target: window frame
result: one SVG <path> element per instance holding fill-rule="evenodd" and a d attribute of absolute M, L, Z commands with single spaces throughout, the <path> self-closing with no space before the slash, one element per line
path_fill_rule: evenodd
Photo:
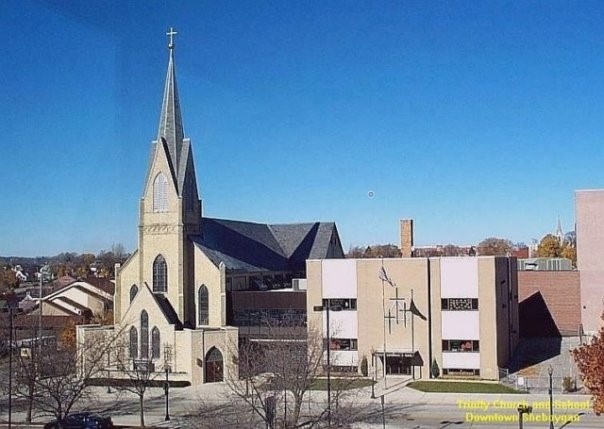
<path fill-rule="evenodd" d="M 168 271 L 167 262 L 162 254 L 158 254 L 154 260 L 152 269 L 153 281 L 153 293 L 167 293 L 168 281 Z"/>
<path fill-rule="evenodd" d="M 198 290 L 198 325 L 209 325 L 209 291 L 206 285 L 202 284 Z"/>
<path fill-rule="evenodd" d="M 163 172 L 159 172 L 156 176 L 153 183 L 153 213 L 163 213 L 168 211 L 168 181 L 166 176 Z"/>
<path fill-rule="evenodd" d="M 146 310 L 142 310 L 140 317 L 140 359 L 149 359 L 149 318 L 148 314 Z"/>
<path fill-rule="evenodd" d="M 160 356 L 161 352 L 160 347 L 161 349 L 160 343 L 161 345 L 161 334 L 157 326 L 154 326 L 151 331 L 151 358 L 154 359 L 158 359 Z"/>

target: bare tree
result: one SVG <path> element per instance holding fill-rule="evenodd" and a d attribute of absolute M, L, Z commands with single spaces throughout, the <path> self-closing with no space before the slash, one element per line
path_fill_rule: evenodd
<path fill-rule="evenodd" d="M 303 405 L 311 390 L 316 387 L 325 367 L 323 359 L 324 346 L 321 331 L 309 327 L 307 335 L 305 327 L 299 325 L 299 321 L 291 319 L 276 321 L 266 321 L 264 330 L 265 338 L 259 341 L 241 341 L 236 360 L 239 367 L 239 377 L 229 377 L 225 380 L 229 390 L 242 405 L 239 410 L 247 409 L 249 414 L 254 416 L 270 429 L 281 427 L 290 429 L 303 427 L 312 428 L 326 419 L 327 411 L 324 401 L 317 402 L 308 412 L 303 412 Z M 332 397 L 332 404 L 339 396 L 339 390 L 335 388 Z"/>
<path fill-rule="evenodd" d="M 91 398 L 91 392 L 88 388 L 92 379 L 100 377 L 104 374 L 107 352 L 115 342 L 115 337 L 110 330 L 100 330 L 88 334 L 84 340 L 78 342 L 77 347 L 62 346 L 50 341 L 42 344 L 34 343 L 27 353 L 22 353 L 19 372 L 19 380 L 17 394 L 32 400 L 37 410 L 41 413 L 54 416 L 58 421 L 62 421 L 69 413 L 76 402 Z"/>
<path fill-rule="evenodd" d="M 159 372 L 154 363 L 149 357 L 138 358 L 138 350 L 132 350 L 124 338 L 121 338 L 115 350 L 115 361 L 120 372 L 124 380 L 115 387 L 120 390 L 129 392 L 134 394 L 138 397 L 140 426 L 145 428 L 145 417 L 144 413 L 145 401 L 145 395 L 149 387 L 156 386 L 154 382 L 163 372 L 163 366 Z M 164 361 L 163 365 L 169 365 L 171 361 L 171 351 L 168 346 L 164 346 Z"/>
<path fill-rule="evenodd" d="M 490 237 L 485 239 L 478 244 L 478 254 L 481 256 L 505 256 L 509 255 L 513 247 L 513 243 L 509 240 L 500 238 Z"/>

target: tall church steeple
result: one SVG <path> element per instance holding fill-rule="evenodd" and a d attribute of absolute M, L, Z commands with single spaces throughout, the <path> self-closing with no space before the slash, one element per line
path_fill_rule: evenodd
<path fill-rule="evenodd" d="M 180 106 L 175 73 L 174 50 L 175 46 L 173 36 L 177 34 L 171 27 L 167 34 L 170 39 L 168 46 L 169 52 L 169 60 L 167 74 L 165 84 L 157 141 L 160 142 L 164 139 L 168 149 L 175 175 L 178 176 L 182 173 L 179 171 L 184 135 Z"/>

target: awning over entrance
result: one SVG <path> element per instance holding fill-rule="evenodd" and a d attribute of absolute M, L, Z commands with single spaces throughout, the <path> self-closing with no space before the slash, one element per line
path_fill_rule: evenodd
<path fill-rule="evenodd" d="M 405 358 L 405 360 L 410 359 L 410 366 L 423 366 L 424 362 L 418 350 L 414 351 L 410 349 L 390 349 L 386 348 L 386 358 Z M 374 351 L 373 355 L 378 358 L 383 359 L 384 353 L 384 348 Z"/>

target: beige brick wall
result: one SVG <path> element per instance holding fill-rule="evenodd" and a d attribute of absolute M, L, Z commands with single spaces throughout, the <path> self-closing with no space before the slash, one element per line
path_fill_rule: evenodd
<path fill-rule="evenodd" d="M 209 296 L 209 326 L 219 327 L 226 324 L 225 315 L 226 317 L 225 292 L 225 279 L 224 272 L 211 261 L 207 257 L 200 249 L 196 248 L 194 252 L 196 262 L 195 267 L 195 296 L 196 322 L 198 325 L 198 292 L 200 287 L 204 285 L 208 288 Z"/>
<path fill-rule="evenodd" d="M 130 289 L 133 284 L 140 288 L 139 265 L 139 252 L 135 251 L 125 264 L 121 266 L 116 276 L 116 286 L 114 298 L 114 320 L 119 321 L 130 305 L 129 299 Z"/>
<path fill-rule="evenodd" d="M 442 373 L 443 364 L 442 347 L 441 272 L 441 258 L 393 258 L 389 259 L 356 259 L 358 338 L 358 362 L 365 356 L 368 360 L 371 370 L 381 377 L 382 369 L 379 359 L 375 360 L 373 368 L 371 357 L 377 350 L 383 350 L 386 335 L 386 350 L 411 350 L 413 342 L 414 349 L 418 350 L 423 360 L 422 372 L 416 371 L 416 377 L 429 378 L 432 359 L 436 360 Z M 480 354 L 481 379 L 498 379 L 498 367 L 503 366 L 509 357 L 509 349 L 515 347 L 517 338 L 508 339 L 508 331 L 511 321 L 517 320 L 517 310 L 509 307 L 508 291 L 511 290 L 513 299 L 515 285 L 513 280 L 515 273 L 508 269 L 510 260 L 506 258 L 480 257 L 478 261 L 478 279 Z M 382 300 L 382 281 L 378 278 L 382 262 L 389 276 L 398 286 L 399 298 L 404 298 L 408 309 L 410 304 L 412 288 L 415 303 L 420 312 L 429 319 L 425 321 L 418 317 L 413 318 L 414 330 L 411 329 L 411 314 L 407 314 L 406 327 L 401 313 L 399 317 L 399 324 L 392 320 L 389 327 L 388 321 L 384 320 L 382 302 L 386 302 L 386 314 L 396 295 L 396 289 L 386 283 L 383 290 L 385 301 Z M 309 324 L 321 326 L 322 315 L 313 311 L 312 306 L 321 304 L 322 272 L 321 261 L 307 261 L 307 277 L 308 281 L 307 302 Z M 430 347 L 430 334 L 433 342 Z"/>

